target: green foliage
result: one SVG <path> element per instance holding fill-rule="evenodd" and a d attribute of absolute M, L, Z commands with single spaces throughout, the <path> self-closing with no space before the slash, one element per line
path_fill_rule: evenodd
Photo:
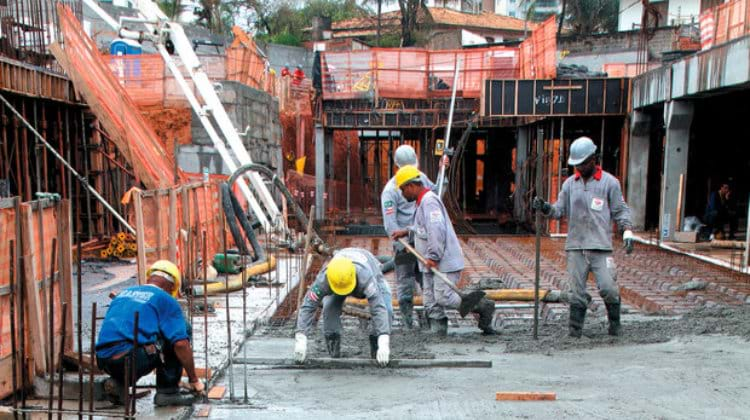
<path fill-rule="evenodd" d="M 158 3 L 159 8 L 165 13 L 168 17 L 173 18 L 176 16 L 177 12 L 178 0 L 159 0 Z"/>
<path fill-rule="evenodd" d="M 393 32 L 389 33 L 385 33 L 381 34 L 380 46 L 386 48 L 391 48 L 400 47 L 401 41 L 401 36 L 399 32 Z M 375 39 L 371 40 L 373 46 L 376 40 Z"/>
<path fill-rule="evenodd" d="M 269 39 L 271 43 L 284 45 L 295 46 L 300 46 L 301 42 L 300 38 L 294 34 L 288 32 L 284 32 L 272 36 L 271 35 Z"/>
<path fill-rule="evenodd" d="M 595 33 L 607 33 L 616 31 L 619 9 L 617 0 L 567 0 L 566 14 L 565 18 L 567 23 L 574 33 L 584 35 Z"/>

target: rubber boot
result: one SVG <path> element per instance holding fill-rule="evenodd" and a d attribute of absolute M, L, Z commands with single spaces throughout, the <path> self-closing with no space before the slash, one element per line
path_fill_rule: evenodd
<path fill-rule="evenodd" d="M 582 334 L 586 311 L 587 307 L 579 305 L 571 304 L 570 307 L 569 332 L 569 336 L 575 338 L 580 338 Z"/>
<path fill-rule="evenodd" d="M 482 335 L 494 335 L 498 333 L 493 327 L 495 307 L 494 301 L 484 298 L 483 298 L 471 312 L 479 315 L 478 324 L 479 329 L 482 330 Z"/>
<path fill-rule="evenodd" d="M 371 359 L 376 359 L 377 352 L 378 348 L 378 336 L 372 335 L 370 335 L 369 338 L 370 349 Z"/>
<path fill-rule="evenodd" d="M 609 324 L 608 334 L 611 336 L 619 336 L 622 334 L 622 330 L 620 320 L 620 313 L 621 305 L 619 299 L 617 303 L 605 303 L 606 306 Z"/>
<path fill-rule="evenodd" d="M 154 404 L 161 407 L 164 406 L 189 406 L 193 404 L 195 400 L 194 394 L 184 394 L 174 390 L 170 388 L 169 392 L 162 390 L 157 389 L 156 393 L 154 397 Z"/>
<path fill-rule="evenodd" d="M 447 335 L 448 325 L 448 319 L 446 318 L 440 318 L 442 319 L 435 320 L 431 320 L 432 325 L 437 336 L 444 337 L 448 336 Z"/>
<path fill-rule="evenodd" d="M 114 405 L 124 405 L 124 387 L 111 378 L 107 378 L 104 382 L 103 387 L 104 391 L 104 395 L 108 401 Z"/>
<path fill-rule="evenodd" d="M 333 358 L 339 358 L 341 357 L 340 353 L 341 337 L 339 333 L 331 333 L 329 334 L 325 334 L 326 347 L 330 356 Z"/>
<path fill-rule="evenodd" d="M 399 300 L 399 308 L 402 315 L 402 319 L 404 326 L 408 329 L 413 329 L 413 304 L 411 300 Z"/>

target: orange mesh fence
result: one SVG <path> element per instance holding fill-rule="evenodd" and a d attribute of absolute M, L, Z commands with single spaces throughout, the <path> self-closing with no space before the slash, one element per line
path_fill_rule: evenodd
<path fill-rule="evenodd" d="M 206 232 L 207 253 L 210 259 L 223 249 L 222 212 L 220 205 L 220 196 L 219 181 L 213 180 L 206 183 L 193 183 L 165 189 L 136 192 L 134 205 L 129 216 L 137 231 L 139 281 L 145 280 L 145 270 L 152 263 L 160 259 L 173 260 L 183 272 L 187 267 L 188 244 L 182 232 L 189 232 L 191 245 L 199 258 L 202 254 L 202 245 L 199 246 L 203 232 Z M 227 246 L 232 247 L 231 237 L 227 237 Z"/>
<path fill-rule="evenodd" d="M 750 4 L 750 0 L 735 0 L 717 6 L 708 10 L 713 10 L 715 26 L 714 44 L 720 44 L 745 35 L 750 31 Z"/>
<path fill-rule="evenodd" d="M 67 200 L 58 203 L 42 202 L 41 225 L 39 218 L 39 202 L 20 203 L 18 213 L 11 199 L 2 199 L 0 203 L 0 244 L 0 370 L 7 373 L 4 379 L 0 381 L 0 398 L 6 398 L 12 391 L 10 377 L 12 370 L 11 361 L 10 273 L 11 259 L 10 240 L 14 240 L 15 256 L 23 258 L 25 263 L 22 272 L 20 264 L 15 264 L 14 280 L 16 289 L 15 312 L 17 322 L 23 307 L 25 323 L 23 333 L 16 322 L 15 327 L 19 385 L 23 382 L 30 384 L 34 373 L 43 373 L 46 368 L 49 345 L 49 307 L 50 277 L 53 279 L 54 321 L 52 335 L 55 339 L 55 364 L 60 350 L 60 339 L 62 335 L 62 301 L 71 302 L 71 257 L 70 206 Z M 66 331 L 66 350 L 72 349 L 72 306 L 67 310 Z M 20 341 L 25 332 L 25 357 L 28 361 L 28 370 L 22 373 L 20 369 Z M 55 273 L 50 276 L 53 243 L 52 238 L 57 238 Z M 24 288 L 26 305 L 21 305 L 18 296 L 19 288 Z M 17 235 L 16 223 L 20 223 L 20 239 Z"/>
<path fill-rule="evenodd" d="M 321 63 L 322 69 L 323 95 L 324 99 L 344 99 L 381 97 L 423 99 L 451 95 L 454 71 L 457 61 L 461 61 L 457 89 L 463 97 L 480 97 L 483 80 L 490 78 L 517 78 L 519 74 L 519 56 L 518 49 L 514 47 L 493 47 L 480 49 L 435 51 L 416 49 L 395 49 L 377 48 L 361 51 L 339 52 L 328 52 L 323 54 Z"/>
<path fill-rule="evenodd" d="M 520 79 L 554 79 L 556 75 L 556 31 L 555 16 L 551 16 L 534 30 L 531 36 L 520 44 L 520 50 L 521 64 L 520 75 Z"/>
<path fill-rule="evenodd" d="M 155 132 L 137 111 L 137 106 L 127 91 L 113 75 L 112 71 L 102 58 L 95 44 L 85 33 L 78 20 L 68 7 L 58 3 L 58 13 L 64 39 L 65 51 L 53 51 L 73 81 L 75 85 L 119 149 L 127 158 L 129 163 L 133 166 L 137 180 L 141 181 L 149 188 L 163 188 L 172 185 L 172 155 L 165 152 Z"/>
<path fill-rule="evenodd" d="M 649 71 L 660 66 L 658 63 L 650 63 L 646 66 L 640 65 L 636 63 L 607 63 L 603 65 L 603 70 L 607 75 L 607 77 L 614 78 L 621 78 L 626 77 L 633 78 L 644 72 Z"/>

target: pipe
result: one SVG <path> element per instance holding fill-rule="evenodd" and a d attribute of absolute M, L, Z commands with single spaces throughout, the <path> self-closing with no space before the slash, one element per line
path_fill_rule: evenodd
<path fill-rule="evenodd" d="M 226 282 L 212 282 L 207 284 L 205 288 L 208 295 L 213 295 L 241 290 L 243 286 L 241 275 L 238 275 Z M 246 269 L 246 278 L 263 274 L 275 269 L 276 265 L 276 260 L 274 256 L 269 256 L 267 261 L 257 264 L 252 265 Z M 192 296 L 203 296 L 204 290 L 204 286 L 201 285 L 192 287 Z"/>
<path fill-rule="evenodd" d="M 453 115 L 454 111 L 458 80 L 459 70 L 461 62 L 460 56 L 456 61 L 453 84 L 447 127 L 446 126 L 445 142 L 443 156 L 447 157 L 448 156 L 447 152 L 450 144 L 450 136 L 452 127 Z M 445 165 L 441 164 L 437 181 L 438 189 L 438 197 L 442 198 L 443 190 L 444 192 L 443 185 L 445 178 Z"/>
<path fill-rule="evenodd" d="M 262 366 L 268 369 L 347 369 L 367 367 L 379 367 L 377 361 L 372 359 L 346 358 L 325 358 L 313 359 L 309 358 L 302 363 L 298 363 L 292 359 L 280 358 L 238 358 L 233 361 L 238 364 L 246 364 Z M 492 361 L 488 360 L 459 360 L 437 359 L 391 359 L 387 366 L 390 368 L 492 368 Z"/>
<path fill-rule="evenodd" d="M 495 289 L 493 290 L 484 290 L 486 298 L 497 302 L 514 301 L 520 301 L 529 302 L 534 301 L 534 289 Z M 539 290 L 539 300 L 546 302 L 557 302 L 564 301 L 564 293 L 554 290 Z M 368 306 L 368 299 L 360 299 L 348 297 L 345 302 L 347 304 L 362 306 Z M 413 305 L 418 306 L 423 305 L 423 301 L 422 296 L 415 296 L 413 299 Z M 394 308 L 399 306 L 397 299 L 393 299 L 392 304 Z"/>

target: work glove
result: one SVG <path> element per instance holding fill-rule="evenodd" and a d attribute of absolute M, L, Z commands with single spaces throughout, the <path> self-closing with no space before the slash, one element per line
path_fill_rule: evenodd
<path fill-rule="evenodd" d="M 630 254 L 633 252 L 634 244 L 634 236 L 631 230 L 625 230 L 623 234 L 623 238 L 624 244 L 626 250 L 626 254 Z"/>
<path fill-rule="evenodd" d="M 303 363 L 306 357 L 307 343 L 307 338 L 305 334 L 299 332 L 295 334 L 295 341 L 294 358 L 295 362 L 299 363 Z"/>
<path fill-rule="evenodd" d="M 551 205 L 539 197 L 535 197 L 532 202 L 532 207 L 533 209 L 541 211 L 545 215 L 549 213 L 551 209 Z"/>
<path fill-rule="evenodd" d="M 205 386 L 200 379 L 195 382 L 180 382 L 180 387 L 194 394 L 199 395 L 203 395 L 205 391 Z"/>
<path fill-rule="evenodd" d="M 390 356 L 390 350 L 389 341 L 390 343 L 389 335 L 380 335 L 378 338 L 378 349 L 376 355 L 376 359 L 378 363 L 382 368 L 388 365 Z"/>

